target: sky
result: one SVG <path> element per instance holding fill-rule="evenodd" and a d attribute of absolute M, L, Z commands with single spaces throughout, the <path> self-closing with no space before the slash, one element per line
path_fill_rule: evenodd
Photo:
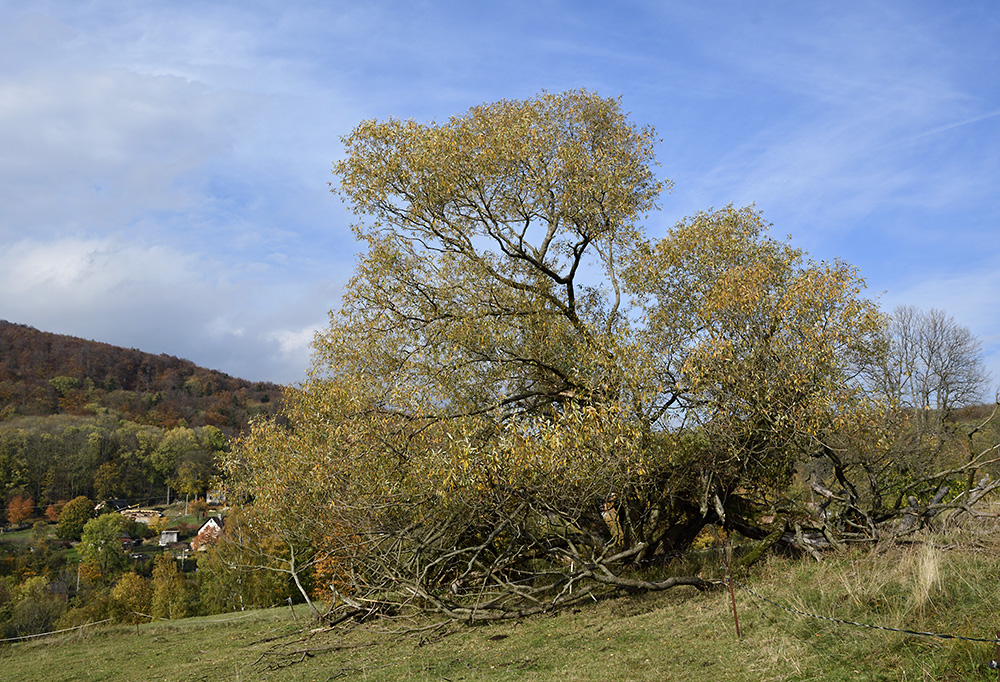
<path fill-rule="evenodd" d="M 699 210 L 754 203 L 774 229 L 817 260 L 843 259 L 857 266 L 886 312 L 902 304 L 944 310 L 980 339 L 994 387 L 1000 375 L 1000 2 L 875 0 L 824 2 L 714 0 L 707 2 L 554 0 L 309 2 L 252 0 L 147 2 L 0 0 L 0 318 L 54 332 L 175 356 L 246 379 L 290 384 L 305 381 L 313 333 L 327 325 L 361 252 L 350 229 L 353 216 L 328 187 L 346 135 L 363 120 L 397 118 L 439 122 L 481 103 L 583 88 L 620 101 L 634 123 L 656 127 L 658 174 L 675 185 L 643 224 L 653 238 Z"/>

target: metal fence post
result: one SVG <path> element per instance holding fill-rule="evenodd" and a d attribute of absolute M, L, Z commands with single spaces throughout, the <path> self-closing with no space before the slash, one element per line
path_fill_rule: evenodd
<path fill-rule="evenodd" d="M 729 554 L 730 546 L 727 534 L 723 551 L 723 557 L 731 599 L 735 628 L 737 639 L 741 639 L 741 633 L 738 618 L 734 587 L 730 567 Z"/>

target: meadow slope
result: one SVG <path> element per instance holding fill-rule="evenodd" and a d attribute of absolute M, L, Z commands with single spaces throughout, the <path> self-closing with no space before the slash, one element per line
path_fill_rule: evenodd
<path fill-rule="evenodd" d="M 28 642 L 0 645 L 0 680 L 92 681 L 123 680 L 305 680 L 454 681 L 461 680 L 563 681 L 620 680 L 836 681 L 995 680 L 998 674 L 988 667 L 997 650 L 993 644 L 915 636 L 842 624 L 791 612 L 738 589 L 737 601 L 742 637 L 736 638 L 729 592 L 721 587 L 701 594 L 690 587 L 653 595 L 627 595 L 558 614 L 477 627 L 452 624 L 407 634 L 390 630 L 419 625 L 383 622 L 330 630 L 315 628 L 302 607 L 277 609 L 129 626 L 99 627 Z M 962 539 L 927 537 L 912 545 L 872 551 L 846 550 L 819 562 L 778 558 L 767 560 L 743 579 L 759 595 L 798 611 L 864 623 L 977 638 L 991 638 L 1000 626 L 997 607 L 1000 554 L 998 543 L 969 536 Z M 718 575 L 718 566 L 705 569 Z"/>

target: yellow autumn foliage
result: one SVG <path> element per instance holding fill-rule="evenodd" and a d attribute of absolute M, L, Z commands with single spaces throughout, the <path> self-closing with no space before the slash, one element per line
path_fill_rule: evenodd
<path fill-rule="evenodd" d="M 719 508 L 738 498 L 782 489 L 796 461 L 826 446 L 838 429 L 872 423 L 879 407 L 863 392 L 856 370 L 872 357 L 884 322 L 855 269 L 843 262 L 815 263 L 786 242 L 772 238 L 759 210 L 729 206 L 685 219 L 659 239 L 647 238 L 641 222 L 670 183 L 655 176 L 654 130 L 631 123 L 619 102 L 583 90 L 481 105 L 439 124 L 404 120 L 364 121 L 345 139 L 346 155 L 335 166 L 335 190 L 359 217 L 354 229 L 367 248 L 327 329 L 316 335 L 309 380 L 288 392 L 282 418 L 257 423 L 224 462 L 230 488 L 256 510 L 248 518 L 276 533 L 312 538 L 317 567 L 354 591 L 383 579 L 379 591 L 409 580 L 411 598 L 434 601 L 432 592 L 450 582 L 454 594 L 469 580 L 579 563 L 579 557 L 621 556 L 633 560 L 690 543 Z"/>

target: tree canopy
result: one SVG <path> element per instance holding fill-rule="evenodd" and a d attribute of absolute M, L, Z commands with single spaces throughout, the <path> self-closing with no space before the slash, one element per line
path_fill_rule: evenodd
<path fill-rule="evenodd" d="M 84 524 L 79 547 L 80 555 L 84 561 L 94 565 L 102 575 L 108 575 L 125 563 L 126 558 L 123 551 L 122 540 L 125 529 L 126 522 L 124 517 L 117 513 L 108 513 L 89 520 Z"/>
<path fill-rule="evenodd" d="M 94 516 L 94 503 L 84 496 L 78 496 L 64 505 L 60 513 L 56 531 L 59 538 L 80 540 L 85 526 Z"/>
<path fill-rule="evenodd" d="M 500 618 L 572 603 L 607 585 L 655 589 L 701 582 L 696 578 L 636 583 L 621 568 L 689 545 L 707 523 L 747 524 L 747 501 L 762 503 L 788 483 L 796 461 L 835 446 L 830 436 L 846 423 L 866 423 L 879 413 L 857 376 L 878 348 L 883 321 L 854 268 L 842 262 L 816 263 L 786 242 L 772 238 L 759 210 L 729 206 L 684 219 L 660 238 L 648 237 L 641 223 L 670 183 L 655 176 L 655 131 L 632 123 L 617 100 L 574 91 L 482 105 L 440 124 L 397 120 L 363 122 L 345 140 L 346 156 L 334 166 L 340 182 L 334 188 L 360 217 L 353 229 L 367 246 L 341 305 L 317 339 L 309 381 L 287 395 L 286 425 L 260 420 L 223 464 L 232 493 L 250 504 L 248 517 L 282 530 L 309 508 L 315 521 L 288 546 L 310 546 L 315 560 L 336 558 L 345 578 L 329 582 L 351 604 L 376 593 L 461 618 Z"/>

